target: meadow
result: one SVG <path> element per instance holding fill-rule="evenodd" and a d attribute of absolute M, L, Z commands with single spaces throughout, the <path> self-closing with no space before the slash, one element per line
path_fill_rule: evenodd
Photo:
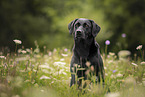
<path fill-rule="evenodd" d="M 36 48 L 25 48 L 20 46 L 21 41 L 14 41 L 16 44 L 16 49 L 14 53 L 4 52 L 5 51 L 0 52 L 0 97 L 145 97 L 145 64 L 144 57 L 142 49 L 142 45 L 140 45 L 135 49 L 141 54 L 135 54 L 133 60 L 130 56 L 131 54 L 128 50 L 123 50 L 116 54 L 112 52 L 107 51 L 107 44 L 106 46 L 105 53 L 102 53 L 104 63 L 105 75 L 105 85 L 99 84 L 90 83 L 88 80 L 88 87 L 83 89 L 79 90 L 75 84 L 72 88 L 69 87 L 70 79 L 70 75 L 71 75 L 69 66 L 72 54 L 72 50 L 65 48 L 59 48 L 52 51 L 48 50 L 44 45 L 43 51 L 40 51 L 39 46 L 35 41 Z M 92 78 L 93 80 L 93 75 Z"/>

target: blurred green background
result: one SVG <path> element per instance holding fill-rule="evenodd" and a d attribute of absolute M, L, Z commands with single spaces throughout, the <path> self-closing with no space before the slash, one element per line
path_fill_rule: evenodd
<path fill-rule="evenodd" d="M 13 41 L 14 39 L 18 39 L 22 41 L 22 45 L 26 48 L 34 47 L 35 46 L 34 42 L 36 39 L 41 49 L 44 45 L 49 49 L 58 48 L 63 47 L 72 48 L 73 44 L 73 39 L 71 35 L 70 36 L 68 32 L 67 26 L 70 22 L 76 18 L 86 18 L 94 20 L 101 28 L 101 30 L 96 39 L 100 45 L 103 53 L 104 49 L 106 40 L 110 40 L 111 44 L 108 47 L 110 51 L 117 52 L 120 50 L 125 49 L 135 52 L 137 46 L 141 44 L 145 46 L 145 8 L 144 3 L 145 5 L 145 0 L 88 0 L 0 0 L 0 49 L 9 48 L 14 52 L 15 45 Z"/>

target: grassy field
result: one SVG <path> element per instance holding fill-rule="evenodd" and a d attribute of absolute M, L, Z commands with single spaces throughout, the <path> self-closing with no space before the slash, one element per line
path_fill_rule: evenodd
<path fill-rule="evenodd" d="M 145 63 L 142 56 L 135 55 L 134 60 L 127 56 L 131 53 L 128 51 L 122 51 L 119 53 L 119 57 L 113 53 L 108 53 L 108 55 L 102 54 L 103 60 L 104 60 L 105 76 L 105 85 L 95 84 L 89 84 L 86 88 L 81 90 L 77 89 L 77 86 L 69 87 L 70 77 L 69 65 L 71 60 L 72 52 L 68 49 L 67 48 L 55 49 L 52 51 L 47 50 L 45 46 L 43 52 L 40 52 L 39 47 L 36 43 L 36 49 L 31 48 L 29 49 L 17 49 L 17 43 L 16 45 L 16 49 L 15 53 L 8 53 L 0 52 L 0 97 L 145 97 Z M 139 52 L 143 55 L 141 48 L 138 48 Z M 110 91 L 109 93 L 108 91 L 108 87 Z"/>

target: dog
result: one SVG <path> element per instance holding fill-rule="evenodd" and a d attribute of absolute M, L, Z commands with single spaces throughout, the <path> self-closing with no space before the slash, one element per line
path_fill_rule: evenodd
<path fill-rule="evenodd" d="M 87 78 L 87 74 L 85 74 L 87 70 L 86 62 L 90 62 L 90 66 L 93 66 L 94 70 L 93 71 L 93 75 L 97 76 L 96 77 L 95 82 L 97 83 L 99 80 L 99 83 L 101 78 L 104 83 L 104 71 L 103 62 L 100 53 L 99 49 L 99 45 L 95 40 L 95 38 L 99 32 L 101 28 L 92 20 L 81 18 L 80 18 L 73 20 L 68 26 L 69 32 L 72 36 L 73 34 L 74 42 L 73 51 L 73 55 L 71 61 L 70 68 L 71 76 L 70 87 L 75 84 L 76 84 L 77 81 L 78 86 L 80 86 L 82 81 L 82 79 L 76 81 L 76 75 L 78 79 L 83 77 L 84 80 L 88 80 Z M 79 70 L 76 72 L 75 64 L 77 64 L 81 67 L 79 68 L 83 68 L 83 70 Z M 75 71 L 74 69 L 75 67 Z"/>

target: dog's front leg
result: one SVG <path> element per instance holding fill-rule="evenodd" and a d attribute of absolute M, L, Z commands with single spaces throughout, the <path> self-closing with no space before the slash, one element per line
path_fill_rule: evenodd
<path fill-rule="evenodd" d="M 71 78 L 70 87 L 75 84 L 75 74 L 71 74 Z"/>

